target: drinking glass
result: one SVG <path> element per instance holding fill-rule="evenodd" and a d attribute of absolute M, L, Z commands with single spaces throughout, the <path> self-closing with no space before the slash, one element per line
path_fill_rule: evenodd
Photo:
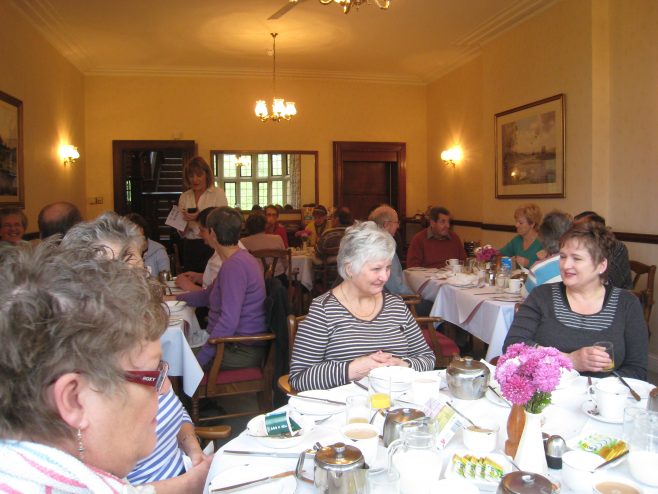
<path fill-rule="evenodd" d="M 346 398 L 346 424 L 357 423 L 368 423 L 371 415 L 370 408 L 370 400 L 368 396 L 362 395 L 351 395 Z"/>
<path fill-rule="evenodd" d="M 400 490 L 400 477 L 398 472 L 393 469 L 370 469 L 367 474 L 367 494 L 399 494 Z"/>
<path fill-rule="evenodd" d="M 624 408 L 623 429 L 623 438 L 626 443 L 629 444 L 631 440 L 636 421 L 640 416 L 646 414 L 646 409 L 633 406 Z"/>
<path fill-rule="evenodd" d="M 608 341 L 600 341 L 594 343 L 593 346 L 597 347 L 601 347 L 609 356 L 611 360 L 611 364 L 606 368 L 602 371 L 605 372 L 613 370 L 615 366 L 614 359 L 614 347 L 612 342 Z"/>
<path fill-rule="evenodd" d="M 386 409 L 391 408 L 391 381 L 390 376 L 378 377 L 370 376 L 368 377 L 369 385 L 369 392 L 370 406 L 373 410 Z"/>
<path fill-rule="evenodd" d="M 632 476 L 640 482 L 652 486 L 658 486 L 658 470 L 655 465 L 658 465 L 658 412 L 645 411 L 645 414 L 638 414 L 634 422 L 633 431 L 629 447 L 630 451 L 628 461 L 629 466 Z"/>

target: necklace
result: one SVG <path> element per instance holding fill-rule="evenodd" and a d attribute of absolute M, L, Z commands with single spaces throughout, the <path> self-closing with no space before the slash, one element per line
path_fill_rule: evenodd
<path fill-rule="evenodd" d="M 346 295 L 342 287 L 342 282 L 339 286 L 339 288 L 347 306 L 349 311 L 358 317 L 362 319 L 366 319 L 370 317 L 374 313 L 377 306 L 377 300 L 371 296 L 373 300 L 373 306 L 371 311 L 367 314 L 361 314 L 354 309 L 354 307 Z"/>

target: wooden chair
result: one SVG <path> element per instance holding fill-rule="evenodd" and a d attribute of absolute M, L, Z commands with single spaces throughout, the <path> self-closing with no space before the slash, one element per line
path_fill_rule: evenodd
<path fill-rule="evenodd" d="M 654 301 L 653 294 L 656 269 L 656 265 L 647 265 L 638 261 L 629 260 L 629 262 L 631 271 L 633 276 L 633 293 L 639 298 L 643 308 L 644 317 L 648 328 L 649 327 L 651 312 Z M 640 279 L 645 274 L 647 275 L 645 289 L 640 288 Z"/>
<path fill-rule="evenodd" d="M 417 294 L 401 294 L 400 296 L 413 316 L 418 317 L 417 311 L 416 310 L 416 306 L 422 302 L 421 296 Z"/>
<path fill-rule="evenodd" d="M 288 332 L 289 352 L 290 360 L 292 355 L 292 350 L 294 345 L 294 341 L 299 323 L 304 320 L 306 316 L 302 316 L 288 315 Z M 296 392 L 289 383 L 289 374 L 280 376 L 278 380 L 277 385 L 281 391 L 287 394 L 296 394 Z"/>
<path fill-rule="evenodd" d="M 203 426 L 195 427 L 195 433 L 201 442 L 203 447 L 211 441 L 222 439 L 229 437 L 231 433 L 231 427 L 227 425 L 219 425 L 215 426 Z"/>
<path fill-rule="evenodd" d="M 318 240 L 316 247 L 316 254 L 313 260 L 314 283 L 313 292 L 314 296 L 320 295 L 330 289 L 338 276 L 337 263 L 337 257 L 341 240 L 345 232 L 345 228 L 340 227 L 338 228 L 332 228 L 324 232 Z"/>
<path fill-rule="evenodd" d="M 195 424 L 210 420 L 258 414 L 268 412 L 273 408 L 272 397 L 272 383 L 274 363 L 274 343 L 275 335 L 271 333 L 263 333 L 258 335 L 246 336 L 238 336 L 208 339 L 208 343 L 216 346 L 216 353 L 210 369 L 206 371 L 200 384 L 192 399 L 191 418 Z M 220 370 L 226 345 L 234 343 L 259 342 L 264 341 L 269 343 L 261 366 L 257 367 L 224 370 Z M 252 393 L 256 394 L 258 402 L 258 409 L 200 418 L 199 413 L 199 400 Z"/>
<path fill-rule="evenodd" d="M 419 326 L 426 341 L 435 354 L 436 360 L 435 368 L 446 368 L 455 356 L 459 357 L 460 353 L 459 348 L 456 343 L 452 339 L 436 330 L 434 324 L 442 321 L 442 319 L 437 317 L 414 317 Z"/>
<path fill-rule="evenodd" d="M 249 252 L 263 263 L 265 279 L 273 278 L 277 270 L 277 266 L 279 262 L 284 266 L 284 273 L 288 281 L 288 300 L 290 307 L 296 307 L 301 303 L 299 283 L 297 279 L 297 273 L 292 273 L 292 262 L 291 249 L 260 249 Z"/>

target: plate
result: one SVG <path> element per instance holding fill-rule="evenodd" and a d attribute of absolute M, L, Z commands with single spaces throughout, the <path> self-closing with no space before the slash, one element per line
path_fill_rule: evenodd
<path fill-rule="evenodd" d="M 485 393 L 485 397 L 492 403 L 498 406 L 507 408 L 511 408 L 511 403 L 504 399 L 496 395 L 491 389 L 487 388 Z M 500 390 L 494 387 L 499 394 Z"/>
<path fill-rule="evenodd" d="M 253 480 L 284 472 L 285 468 L 259 464 L 258 467 L 247 465 L 241 465 L 228 469 L 214 477 L 209 486 L 209 490 L 217 488 L 225 487 Z M 245 494 L 287 494 L 295 491 L 296 485 L 295 475 L 253 486 L 240 489 L 239 492 Z"/>
<path fill-rule="evenodd" d="M 453 454 L 458 454 L 459 456 L 470 455 L 477 457 L 488 457 L 503 468 L 503 475 L 504 475 L 514 470 L 507 458 L 501 454 L 495 453 L 490 453 L 484 454 L 466 450 L 457 450 L 450 455 L 444 476 L 445 479 L 456 479 L 465 480 L 472 485 L 476 486 L 482 491 L 496 491 L 499 482 L 491 482 L 480 479 L 466 479 L 454 471 L 452 462 Z"/>
<path fill-rule="evenodd" d="M 560 381 L 555 389 L 565 389 L 570 387 L 577 379 L 580 375 L 578 371 L 574 369 L 568 370 L 570 371 L 564 370 L 561 371 L 561 376 Z"/>
<path fill-rule="evenodd" d="M 633 378 L 624 377 L 624 379 L 638 394 L 644 400 L 648 399 L 650 391 L 656 386 L 648 382 Z M 618 377 L 607 377 L 600 380 L 614 380 L 619 382 Z M 635 402 L 634 398 L 629 394 L 629 399 L 634 402 Z"/>
<path fill-rule="evenodd" d="M 441 494 L 458 492 L 461 494 L 478 494 L 479 490 L 477 486 L 465 479 L 459 478 L 445 478 L 433 483 L 430 489 L 430 494 Z"/>
<path fill-rule="evenodd" d="M 252 438 L 265 447 L 276 449 L 285 449 L 293 447 L 303 442 L 312 430 L 315 424 L 314 421 L 304 419 L 304 417 L 299 417 L 298 419 L 302 428 L 299 434 L 291 437 L 285 436 L 257 436 L 249 434 L 249 429 L 254 430 L 255 422 L 253 421 L 262 420 L 262 416 L 256 416 L 249 421 L 247 425 L 247 429 L 244 433 Z"/>
<path fill-rule="evenodd" d="M 167 301 L 165 302 L 169 309 L 170 313 L 176 313 L 181 311 L 187 306 L 186 302 L 182 301 Z"/>
<path fill-rule="evenodd" d="M 595 446 L 597 442 L 604 444 L 609 444 L 619 442 L 621 441 L 621 439 L 610 434 L 596 433 L 591 432 L 582 434 L 570 439 L 566 443 L 567 447 L 572 450 L 579 450 L 598 454 L 598 450 Z M 609 466 L 610 467 L 616 466 L 624 461 L 628 455 L 625 455 L 620 458 L 615 459 Z M 579 445 L 579 443 L 584 440 L 587 440 L 593 445 L 590 449 Z"/>
<path fill-rule="evenodd" d="M 289 407 L 302 414 L 307 415 L 313 415 L 324 416 L 333 415 L 345 411 L 345 405 L 338 405 L 327 403 L 317 402 L 294 397 L 291 397 L 288 403 Z M 333 393 L 323 390 L 311 390 L 298 393 L 301 396 L 307 396 L 326 399 L 336 398 Z"/>
<path fill-rule="evenodd" d="M 182 318 L 174 317 L 170 317 L 168 321 L 168 327 L 175 326 L 176 326 L 182 323 L 183 321 L 183 319 Z"/>
<path fill-rule="evenodd" d="M 606 423 L 617 424 L 622 424 L 624 419 L 612 419 L 606 418 L 594 413 L 596 410 L 596 405 L 593 401 L 587 400 L 582 404 L 581 409 L 582 411 L 591 418 L 598 421 Z"/>

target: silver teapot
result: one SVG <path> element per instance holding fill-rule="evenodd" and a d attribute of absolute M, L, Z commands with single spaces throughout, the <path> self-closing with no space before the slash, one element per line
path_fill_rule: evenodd
<path fill-rule="evenodd" d="M 403 424 L 425 418 L 425 413 L 420 410 L 412 408 L 399 408 L 401 409 L 389 410 L 386 414 L 383 430 L 383 442 L 385 447 L 387 447 L 394 441 L 400 437 L 400 431 Z"/>
<path fill-rule="evenodd" d="M 448 366 L 446 374 L 446 378 L 449 389 L 452 395 L 457 398 L 467 400 L 476 400 L 483 397 L 489 384 L 490 374 L 489 368 L 484 364 L 474 360 L 469 355 L 460 359 L 454 359 Z"/>
<path fill-rule="evenodd" d="M 315 452 L 314 465 L 314 484 L 319 494 L 366 494 L 366 475 L 367 469 L 364 458 L 360 450 L 356 447 L 339 442 L 329 446 L 322 447 Z M 303 451 L 300 456 L 296 468 L 296 475 L 297 479 L 303 480 L 302 470 L 307 451 Z"/>

